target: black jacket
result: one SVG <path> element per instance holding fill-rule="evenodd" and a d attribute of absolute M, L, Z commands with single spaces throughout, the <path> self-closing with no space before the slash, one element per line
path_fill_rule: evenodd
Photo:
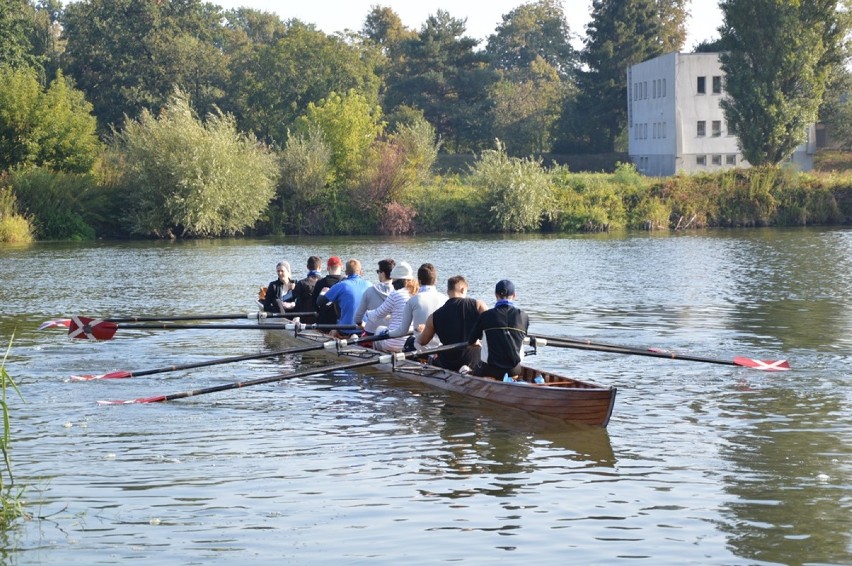
<path fill-rule="evenodd" d="M 527 334 L 529 323 L 528 317 L 524 312 L 510 304 L 503 303 L 481 314 L 471 333 L 468 342 L 472 344 L 481 339 L 482 346 L 481 355 L 481 361 L 497 368 L 509 370 L 516 367 L 522 361 L 523 341 Z"/>

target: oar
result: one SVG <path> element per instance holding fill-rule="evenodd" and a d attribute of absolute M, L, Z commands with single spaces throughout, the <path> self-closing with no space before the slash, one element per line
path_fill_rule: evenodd
<path fill-rule="evenodd" d="M 236 382 L 214 386 L 183 392 L 129 400 L 101 400 L 96 403 L 102 405 L 114 405 L 152 403 L 162 402 L 222 391 L 281 381 L 301 377 L 336 371 L 389 363 L 396 360 L 425 355 L 462 347 L 467 343 L 458 343 L 426 350 L 401 353 L 378 355 L 371 359 L 315 368 L 284 374 L 270 376 L 242 382 Z"/>
<path fill-rule="evenodd" d="M 317 312 L 270 313 L 263 311 L 252 312 L 236 314 L 207 314 L 172 316 L 161 316 L 129 317 L 119 318 L 113 317 L 97 319 L 103 321 L 116 323 L 139 322 L 178 321 L 203 320 L 218 320 L 251 319 L 261 320 L 269 318 L 287 318 L 315 316 Z M 71 319 L 54 319 L 46 321 L 39 326 L 39 330 L 60 326 L 68 327 L 71 323 Z"/>
<path fill-rule="evenodd" d="M 120 379 L 158 374 L 163 373 L 238 362 L 250 360 L 268 358 L 282 355 L 321 350 L 330 350 L 362 342 L 372 342 L 388 338 L 387 336 L 369 336 L 351 340 L 328 340 L 322 343 L 280 350 L 276 351 L 223 358 L 188 364 L 168 366 L 160 368 L 136 371 L 119 370 L 103 374 L 73 375 L 69 378 L 73 381 L 85 381 L 107 379 Z"/>
<path fill-rule="evenodd" d="M 558 347 L 636 355 L 671 359 L 747 367 L 764 371 L 785 371 L 791 369 L 787 360 L 769 361 L 764 361 L 738 356 L 730 360 L 677 354 L 653 349 L 645 349 L 576 339 L 535 335 L 530 335 L 534 338 L 546 340 L 547 345 Z"/>
<path fill-rule="evenodd" d="M 340 330 L 354 330 L 361 328 L 354 325 L 315 324 L 306 325 L 293 323 L 281 324 L 270 323 L 253 325 L 247 324 L 174 324 L 166 322 L 160 323 L 126 324 L 116 323 L 111 321 L 80 316 L 72 316 L 68 326 L 69 337 L 80 339 L 105 340 L 111 339 L 119 329 L 132 330 L 159 329 L 238 329 L 289 330 L 301 329 Z"/>

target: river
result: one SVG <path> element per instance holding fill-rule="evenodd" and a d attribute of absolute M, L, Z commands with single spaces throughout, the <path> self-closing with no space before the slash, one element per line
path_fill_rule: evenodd
<path fill-rule="evenodd" d="M 23 401 L 9 390 L 13 473 L 31 517 L 3 535 L 2 561 L 11 564 L 361 564 L 492 563 L 705 565 L 852 564 L 852 231 L 836 227 L 557 236 L 255 239 L 176 242 L 41 243 L 30 246 L 0 246 L 0 337 L 5 345 L 15 333 L 6 369 L 19 385 Z M 101 406 L 99 399 L 131 399 L 274 375 L 318 360 L 292 356 L 109 381 L 69 382 L 69 375 L 155 368 L 281 348 L 280 336 L 259 330 L 121 330 L 109 341 L 70 340 L 61 329 L 37 330 L 45 320 L 72 315 L 123 316 L 237 313 L 253 310 L 257 288 L 275 277 L 276 261 L 287 258 L 301 277 L 307 255 L 359 257 L 371 279 L 379 258 L 435 263 L 441 283 L 458 272 L 469 278 L 472 295 L 492 303 L 494 282 L 507 276 L 517 284 L 517 304 L 530 314 L 532 332 L 719 358 L 789 359 L 793 371 L 772 373 L 733 366 L 543 347 L 535 365 L 619 388 L 612 419 L 606 429 L 552 423 L 405 382 L 378 372 L 334 372 L 158 404 Z"/>

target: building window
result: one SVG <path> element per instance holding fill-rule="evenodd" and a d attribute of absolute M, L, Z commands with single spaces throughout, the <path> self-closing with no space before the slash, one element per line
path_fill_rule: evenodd
<path fill-rule="evenodd" d="M 705 94 L 706 92 L 706 77 L 702 76 L 698 76 L 700 77 L 697 77 L 697 93 L 700 94 Z"/>
<path fill-rule="evenodd" d="M 697 124 L 697 135 L 698 137 L 702 137 L 706 136 L 706 121 L 698 121 Z"/>
<path fill-rule="evenodd" d="M 666 97 L 666 80 L 664 77 L 661 81 L 662 87 L 662 92 L 661 96 L 664 97 Z"/>
<path fill-rule="evenodd" d="M 712 90 L 713 94 L 721 94 L 722 88 L 722 83 L 721 76 L 712 76 Z"/>
<path fill-rule="evenodd" d="M 655 81 L 652 81 L 652 96 L 655 100 L 657 97 L 657 80 L 653 80 Z"/>
<path fill-rule="evenodd" d="M 736 155 L 734 154 L 728 154 L 730 155 L 726 155 L 726 165 L 736 165 Z"/>
<path fill-rule="evenodd" d="M 721 166 L 722 162 L 722 156 L 720 155 L 712 155 L 711 159 L 712 165 Z"/>
<path fill-rule="evenodd" d="M 696 164 L 699 166 L 706 166 L 706 155 L 697 155 L 696 158 Z"/>
<path fill-rule="evenodd" d="M 719 120 L 716 120 L 712 121 L 712 136 L 715 137 L 720 137 L 721 135 L 721 121 Z"/>

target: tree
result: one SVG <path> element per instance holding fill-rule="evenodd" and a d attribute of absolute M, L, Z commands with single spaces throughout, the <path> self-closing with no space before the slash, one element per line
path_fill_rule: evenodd
<path fill-rule="evenodd" d="M 68 4 L 61 19 L 66 39 L 67 71 L 91 101 L 102 128 L 120 124 L 125 114 L 134 119 L 145 109 L 156 111 L 165 105 L 176 86 L 193 96 L 193 104 L 202 115 L 208 112 L 220 100 L 225 79 L 225 56 L 221 48 L 221 9 L 199 0 L 82 0 Z"/>
<path fill-rule="evenodd" d="M 144 109 L 138 120 L 127 119 L 122 131 L 114 133 L 111 150 L 123 168 L 122 192 L 128 209 L 128 222 L 133 233 L 163 237 L 207 237 L 240 233 L 256 223 L 273 196 L 278 176 L 278 165 L 275 155 L 252 136 L 238 133 L 233 116 L 218 113 L 209 115 L 204 122 L 196 118 L 186 95 L 178 91 L 157 116 Z"/>
<path fill-rule="evenodd" d="M 349 45 L 338 37 L 331 37 L 309 25 L 294 20 L 290 22 L 288 32 L 274 44 L 257 44 L 240 55 L 233 65 L 231 92 L 234 98 L 235 112 L 240 118 L 241 127 L 268 141 L 282 143 L 287 139 L 287 132 L 297 118 L 305 112 L 310 103 L 317 103 L 333 92 L 347 92 L 353 88 L 374 104 L 377 100 L 380 80 L 376 74 L 374 60 L 363 52 L 359 46 Z"/>
<path fill-rule="evenodd" d="M 819 122 L 824 124 L 827 128 L 831 145 L 848 150 L 852 149 L 852 95 L 852 73 L 844 65 L 836 68 L 826 86 L 826 90 L 819 112 Z"/>
<path fill-rule="evenodd" d="M 508 152 L 514 155 L 528 155 L 550 151 L 552 130 L 559 117 L 565 96 L 566 89 L 555 70 L 545 61 L 539 57 L 531 63 L 528 70 L 506 73 L 509 78 L 505 78 L 492 85 L 491 96 L 493 103 L 493 133 L 499 139 L 504 140 Z"/>
<path fill-rule="evenodd" d="M 29 4 L 26 0 L 0 0 L 0 66 L 10 65 L 15 66 L 25 65 L 29 66 L 38 64 L 31 52 L 32 48 L 28 34 L 27 13 L 30 9 Z"/>
<path fill-rule="evenodd" d="M 100 143 L 96 135 L 96 119 L 91 115 L 92 108 L 81 92 L 69 86 L 62 74 L 58 75 L 45 90 L 39 83 L 36 70 L 28 68 L 13 69 L 9 67 L 0 67 L 0 170 L 16 167 L 45 167 L 56 171 L 79 172 L 89 172 L 100 150 Z"/>
<path fill-rule="evenodd" d="M 433 125 L 445 144 L 450 144 L 456 152 L 477 149 L 490 138 L 488 86 L 497 79 L 494 71 L 488 67 L 484 53 L 474 51 L 478 41 L 464 35 L 466 26 L 463 20 L 452 18 L 446 11 L 440 11 L 429 17 L 415 38 L 404 40 L 400 46 L 400 58 L 392 63 L 388 74 L 385 107 L 390 110 L 402 104 L 421 109 L 427 120 Z"/>
<path fill-rule="evenodd" d="M 556 0 L 538 0 L 520 6 L 502 16 L 502 22 L 488 39 L 486 51 L 494 68 L 505 70 L 513 70 L 528 69 L 539 57 L 556 70 L 562 79 L 571 79 L 578 63 L 578 56 L 571 43 L 572 34 L 565 17 L 561 3 Z"/>
<path fill-rule="evenodd" d="M 367 98 L 353 89 L 342 96 L 333 91 L 328 97 L 317 104 L 309 103 L 307 111 L 296 123 L 297 132 L 306 133 L 316 126 L 323 134 L 323 138 L 331 150 L 332 183 L 341 186 L 347 186 L 358 177 L 365 164 L 368 150 L 384 129 L 380 121 L 382 111 L 377 105 L 371 104 Z"/>
<path fill-rule="evenodd" d="M 413 38 L 417 33 L 405 27 L 397 13 L 389 7 L 383 7 L 374 5 L 366 18 L 361 32 L 362 36 L 380 46 L 387 56 L 392 51 L 404 40 Z"/>
<path fill-rule="evenodd" d="M 725 50 L 720 55 L 727 96 L 722 102 L 729 129 L 737 134 L 739 146 L 745 158 L 753 165 L 776 165 L 787 160 L 806 137 L 806 126 L 816 121 L 818 111 L 829 77 L 845 56 L 845 41 L 849 28 L 847 15 L 839 13 L 837 0 L 813 0 L 806 2 L 791 0 L 726 0 L 720 3 L 724 18 L 722 40 Z"/>
<path fill-rule="evenodd" d="M 578 74 L 578 96 L 576 107 L 566 112 L 567 124 L 561 133 L 564 138 L 572 138 L 577 149 L 582 148 L 589 152 L 614 151 L 617 140 L 627 125 L 627 107 L 626 103 L 627 85 L 626 71 L 629 66 L 681 48 L 685 35 L 684 24 L 686 15 L 685 0 L 594 0 L 592 6 L 592 18 L 586 28 L 587 36 L 581 58 L 587 69 Z"/>

